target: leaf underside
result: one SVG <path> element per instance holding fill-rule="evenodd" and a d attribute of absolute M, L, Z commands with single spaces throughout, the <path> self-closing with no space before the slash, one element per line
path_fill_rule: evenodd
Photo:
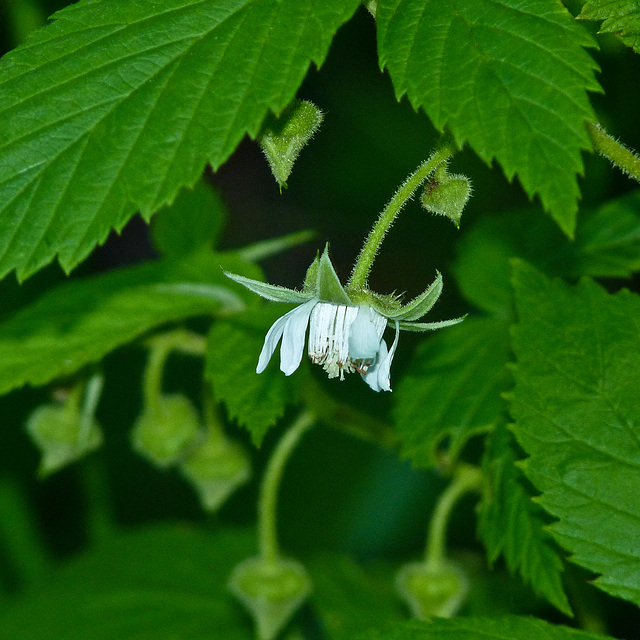
<path fill-rule="evenodd" d="M 381 65 L 388 67 L 398 98 L 406 94 L 415 109 L 422 107 L 437 128 L 449 127 L 458 143 L 468 142 L 486 163 L 496 158 L 510 180 L 516 173 L 529 196 L 539 194 L 543 205 L 568 235 L 573 234 L 579 194 L 577 179 L 583 168 L 581 151 L 592 148 L 583 123 L 595 119 L 586 92 L 600 90 L 593 73 L 597 66 L 584 48 L 595 44 L 584 28 L 573 20 L 561 3 L 540 0 L 380 0 L 377 13 L 378 48 Z"/>
<path fill-rule="evenodd" d="M 519 321 L 515 328 L 513 344 L 517 360 L 514 391 L 511 410 L 516 421 L 513 430 L 520 444 L 529 456 L 523 466 L 526 475 L 542 494 L 538 501 L 557 521 L 549 529 L 558 542 L 570 552 L 574 562 L 599 575 L 593 584 L 611 594 L 640 605 L 640 504 L 638 497 L 640 470 L 640 406 L 637 401 L 640 384 L 640 297 L 624 290 L 612 296 L 591 280 L 585 279 L 573 288 L 547 278 L 525 263 L 516 262 L 513 277 Z"/>
<path fill-rule="evenodd" d="M 215 169 L 223 163 L 246 133 L 255 137 L 268 110 L 280 112 L 294 96 L 311 62 L 322 64 L 335 31 L 357 8 L 358 0 L 228 0 L 143 0 L 124 2 L 82 0 L 54 15 L 54 21 L 0 61 L 0 275 L 15 269 L 21 281 L 56 257 L 67 272 L 84 259 L 96 244 L 104 242 L 111 229 L 120 230 L 137 210 L 148 220 L 154 211 L 173 200 L 182 185 L 194 185 L 208 161 Z"/>

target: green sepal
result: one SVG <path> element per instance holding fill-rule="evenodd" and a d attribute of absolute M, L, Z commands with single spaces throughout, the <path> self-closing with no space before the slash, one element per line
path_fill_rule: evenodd
<path fill-rule="evenodd" d="M 226 276 L 262 297 L 271 301 L 289 303 L 299 303 L 308 301 L 313 296 L 306 292 L 301 292 L 281 286 L 269 284 L 224 271 Z"/>
<path fill-rule="evenodd" d="M 424 562 L 409 563 L 401 567 L 396 576 L 396 588 L 400 596 L 406 603 L 414 617 L 423 620 L 429 620 L 433 617 L 443 617 L 448 618 L 454 616 L 463 604 L 469 591 L 469 580 L 465 573 L 459 565 L 450 561 L 441 561 L 437 568 L 432 568 Z"/>
<path fill-rule="evenodd" d="M 314 260 L 308 268 L 306 272 L 303 287 L 303 291 L 314 295 L 317 284 L 319 263 L 320 257 L 319 251 Z"/>
<path fill-rule="evenodd" d="M 467 315 L 460 317 L 448 320 L 429 323 L 421 323 L 402 321 L 399 322 L 399 328 L 406 331 L 421 332 L 432 331 L 458 324 L 464 320 Z"/>
<path fill-rule="evenodd" d="M 322 301 L 342 305 L 353 306 L 353 303 L 342 286 L 329 257 L 327 244 L 323 252 L 318 261 L 317 270 L 317 277 L 315 295 Z"/>
<path fill-rule="evenodd" d="M 435 280 L 424 292 L 405 305 L 396 314 L 388 314 L 388 317 L 404 321 L 412 321 L 420 318 L 430 311 L 437 301 L 443 289 L 442 277 L 439 271 Z"/>

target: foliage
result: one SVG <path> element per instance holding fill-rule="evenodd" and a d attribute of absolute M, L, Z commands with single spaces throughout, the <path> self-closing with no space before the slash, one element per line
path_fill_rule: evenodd
<path fill-rule="evenodd" d="M 523 0 L 367 0 L 224 0 L 9 0 L 4 0 L 0 68 L 0 495 L 0 630 L 9 638 L 173 639 L 471 639 L 634 640 L 640 621 L 640 339 L 640 207 L 637 104 L 638 2 Z M 435 613 L 448 619 L 405 620 Z M 349 276 L 347 255 L 357 256 Z"/>

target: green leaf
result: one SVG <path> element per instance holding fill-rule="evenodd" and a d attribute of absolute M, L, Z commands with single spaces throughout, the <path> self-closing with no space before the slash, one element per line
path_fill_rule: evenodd
<path fill-rule="evenodd" d="M 480 640 L 560 640 L 605 640 L 609 637 L 590 633 L 563 626 L 553 625 L 541 619 L 530 617 L 507 616 L 498 618 L 462 617 L 455 619 L 435 619 L 430 622 L 411 621 L 392 625 L 385 629 L 366 632 L 355 636 L 353 640 Z"/>
<path fill-rule="evenodd" d="M 393 414 L 402 452 L 417 466 L 435 466 L 438 446 L 443 438 L 450 438 L 448 445 L 451 455 L 456 456 L 470 437 L 493 427 L 502 420 L 505 409 L 500 393 L 509 387 L 509 378 L 505 366 L 509 356 L 508 325 L 502 320 L 468 318 L 461 324 L 433 336 L 421 344 L 405 374 L 398 383 L 394 398 Z"/>
<path fill-rule="evenodd" d="M 536 593 L 544 597 L 566 615 L 571 615 L 571 610 L 562 586 L 561 575 L 563 568 L 562 559 L 551 543 L 550 536 L 543 528 L 546 523 L 542 516 L 541 509 L 532 501 L 532 497 L 523 484 L 524 479 L 516 464 L 516 456 L 505 425 L 499 425 L 491 435 L 483 463 L 484 485 L 479 514 L 478 533 L 487 548 L 490 563 L 495 562 L 502 553 L 509 569 L 513 573 L 518 572 L 526 583 L 531 585 Z"/>
<path fill-rule="evenodd" d="M 154 216 L 151 228 L 154 245 L 162 255 L 180 257 L 193 251 L 207 247 L 212 249 L 220 233 L 226 217 L 226 209 L 220 196 L 210 183 L 202 179 L 191 189 L 184 188 L 179 193 L 172 205 L 163 208 Z"/>
<path fill-rule="evenodd" d="M 384 564 L 361 565 L 346 557 L 327 553 L 304 560 L 314 585 L 312 600 L 320 615 L 328 636 L 333 640 L 340 638 L 349 640 L 357 633 L 373 626 L 381 626 L 393 621 L 402 621 L 405 617 L 405 612 L 395 592 L 394 583 L 394 574 L 396 567 Z"/>
<path fill-rule="evenodd" d="M 626 45 L 631 47 L 640 54 L 640 2 L 636 0 L 587 0 L 584 5 L 578 18 L 593 20 L 603 20 L 600 33 L 614 33 Z"/>
<path fill-rule="evenodd" d="M 511 314 L 512 298 L 510 259 L 514 257 L 523 258 L 549 274 L 575 278 L 584 275 L 599 277 L 629 277 L 640 269 L 640 190 L 610 202 L 596 209 L 581 214 L 574 241 L 570 242 L 548 218 L 540 217 L 535 209 L 490 216 L 483 216 L 463 238 L 458 247 L 458 255 L 453 269 L 459 286 L 465 297 L 481 309 L 496 315 L 505 316 Z"/>
<path fill-rule="evenodd" d="M 638 497 L 640 470 L 640 405 L 637 398 L 640 385 L 640 297 L 624 290 L 612 296 L 588 278 L 572 288 L 559 281 L 550 281 L 527 263 L 515 262 L 513 279 L 519 321 L 512 336 L 517 362 L 511 411 L 515 420 L 514 433 L 529 457 L 523 465 L 525 474 L 542 494 L 538 501 L 558 521 L 549 528 L 556 540 L 571 553 L 573 561 L 600 576 L 592 583 L 609 593 L 640 605 L 640 504 Z"/>
<path fill-rule="evenodd" d="M 230 320 L 218 320 L 211 328 L 208 339 L 206 365 L 206 375 L 213 387 L 214 397 L 226 404 L 230 416 L 251 432 L 253 442 L 259 446 L 265 434 L 284 413 L 286 406 L 297 401 L 300 372 L 290 377 L 272 370 L 273 364 L 262 374 L 256 374 L 256 366 L 268 328 L 283 312 L 281 305 L 269 305 L 245 313 Z"/>
<path fill-rule="evenodd" d="M 0 248 L 0 277 L 14 268 L 22 280 L 56 257 L 67 272 L 84 259 L 95 245 L 104 241 L 112 228 L 121 229 L 137 209 L 146 220 L 161 206 L 173 200 L 182 185 L 194 185 L 208 161 L 215 169 L 225 161 L 246 133 L 255 138 L 268 111 L 279 112 L 292 100 L 312 61 L 319 66 L 324 60 L 335 31 L 353 14 L 360 0 L 176 0 L 120 2 L 109 0 L 79 1 L 54 16 L 54 23 L 33 34 L 28 43 L 4 57 L 0 64 Z"/>
<path fill-rule="evenodd" d="M 49 640 L 151 640 L 174 638 L 204 639 L 216 637 L 232 640 L 250 640 L 253 636 L 244 617 L 225 589 L 226 582 L 234 564 L 253 551 L 253 535 L 244 530 L 199 531 L 182 524 L 178 526 L 159 526 L 116 536 L 55 572 L 36 589 L 12 603 L 10 607 L 0 613 L 0 627 L 6 636 L 18 640 L 45 638 Z"/>
<path fill-rule="evenodd" d="M 438 129 L 449 127 L 459 145 L 467 141 L 485 162 L 499 161 L 510 180 L 516 173 L 529 196 L 539 194 L 543 204 L 567 235 L 573 235 L 579 192 L 576 176 L 584 170 L 580 152 L 591 147 L 584 123 L 595 118 L 587 97 L 587 91 L 599 91 L 599 86 L 594 77 L 595 63 L 582 47 L 594 46 L 594 41 L 560 3 L 546 0 L 379 0 L 377 13 L 379 63 L 388 67 L 398 98 L 406 93 L 414 108 L 422 107 Z"/>
<path fill-rule="evenodd" d="M 98 361 L 112 350 L 165 323 L 199 315 L 209 315 L 243 309 L 244 303 L 242 298 L 228 288 L 228 282 L 219 265 L 226 259 L 214 254 L 200 253 L 181 261 L 169 260 L 121 269 L 102 275 L 68 282 L 50 291 L 0 325 L 0 394 L 28 383 L 39 386 L 56 378 L 72 374 L 85 365 Z M 227 265 L 240 270 L 244 263 L 226 258 Z M 246 265 L 253 276 L 258 270 Z"/>

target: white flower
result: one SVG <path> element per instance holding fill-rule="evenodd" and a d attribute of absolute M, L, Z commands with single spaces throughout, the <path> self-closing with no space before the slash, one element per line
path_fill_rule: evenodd
<path fill-rule="evenodd" d="M 345 373 L 359 372 L 370 387 L 376 391 L 385 390 L 390 391 L 390 368 L 399 337 L 399 328 L 396 320 L 396 336 L 390 351 L 382 337 L 388 320 L 368 305 L 352 306 L 321 302 L 314 298 L 297 307 L 277 320 L 268 331 L 259 359 L 256 372 L 263 373 L 281 338 L 280 369 L 287 375 L 291 375 L 299 366 L 303 355 L 306 331 L 309 324 L 308 355 L 313 363 L 321 365 L 330 379 L 338 377 L 343 381 Z"/>
<path fill-rule="evenodd" d="M 359 372 L 367 384 L 375 391 L 390 391 L 390 368 L 398 342 L 400 329 L 415 331 L 429 331 L 459 323 L 463 318 L 431 323 L 415 323 L 434 305 L 442 289 L 442 279 L 439 273 L 433 284 L 422 294 L 403 307 L 393 296 L 379 296 L 369 291 L 345 291 L 338 279 L 325 249 L 308 270 L 303 291 L 297 291 L 253 280 L 235 274 L 225 273 L 232 279 L 269 300 L 300 304 L 277 320 L 267 332 L 256 370 L 259 375 L 265 370 L 280 341 L 280 369 L 287 377 L 297 370 L 303 357 L 306 333 L 309 327 L 308 354 L 312 362 L 322 366 L 330 378 L 344 379 L 345 373 Z M 390 350 L 382 337 L 389 322 L 395 327 L 395 337 Z"/>

